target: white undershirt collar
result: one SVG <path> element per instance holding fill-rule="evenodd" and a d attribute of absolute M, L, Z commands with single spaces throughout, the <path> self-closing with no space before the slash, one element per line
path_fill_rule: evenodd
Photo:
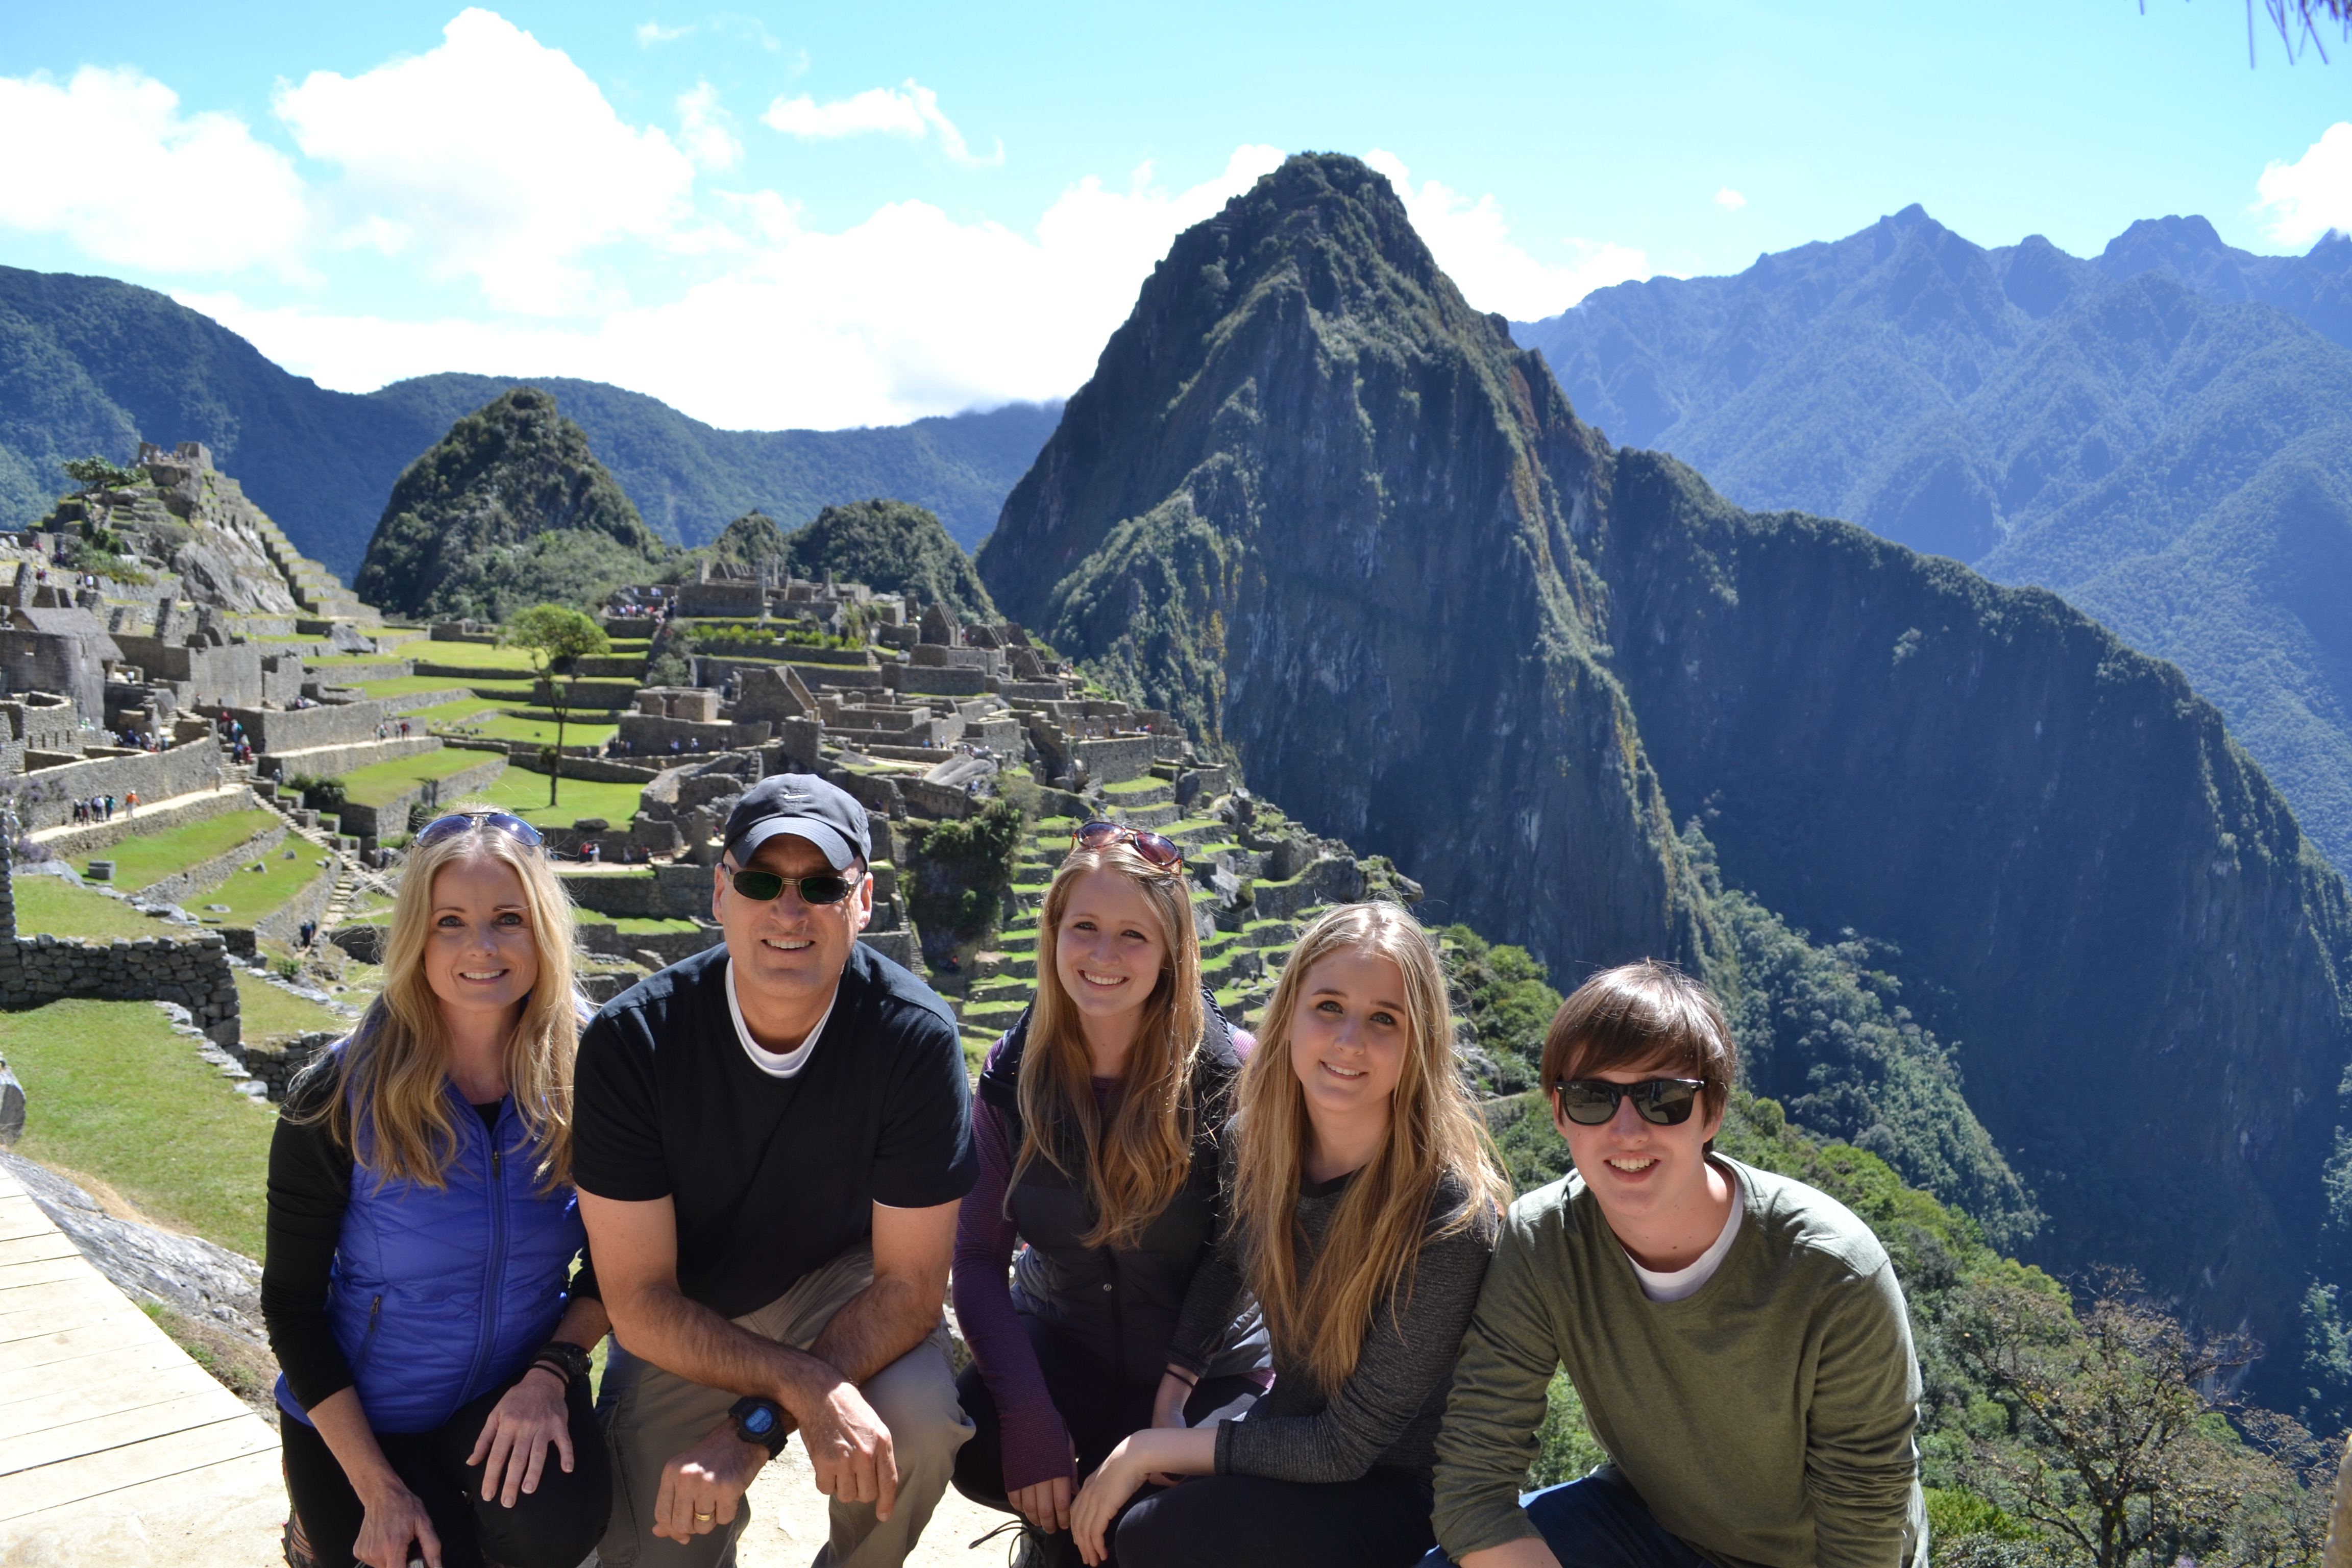
<path fill-rule="evenodd" d="M 1705 1286 L 1717 1269 L 1735 1241 L 1745 1203 L 1744 1191 L 1736 1175 L 1727 1172 L 1734 1198 L 1727 1220 L 1717 1238 L 1696 1260 L 1680 1269 L 1664 1272 L 1645 1268 L 1628 1251 L 1627 1256 L 1644 1296 L 1653 1302 L 1668 1303 L 1688 1299 Z"/>
<path fill-rule="evenodd" d="M 824 1029 L 839 994 L 838 979 L 824 1011 L 796 1049 L 783 1055 L 767 1050 L 757 1043 L 746 1024 L 738 995 L 731 959 L 727 963 L 725 990 L 732 1021 L 740 1044 L 748 1058 L 762 1073 L 778 1079 L 788 1079 L 797 1075 L 806 1064 Z"/>

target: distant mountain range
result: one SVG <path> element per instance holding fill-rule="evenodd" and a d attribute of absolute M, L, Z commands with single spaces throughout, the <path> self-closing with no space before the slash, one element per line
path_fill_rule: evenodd
<path fill-rule="evenodd" d="M 284 371 L 222 325 L 156 292 L 110 279 L 0 268 L 0 525 L 21 527 L 45 514 L 68 484 L 58 464 L 93 452 L 123 461 L 140 441 L 201 440 L 304 552 L 350 580 L 403 470 L 467 415 L 524 383 L 553 394 L 652 528 L 679 544 L 705 544 L 744 511 L 761 510 L 789 529 L 813 519 L 825 505 L 886 496 L 931 509 L 968 549 L 992 529 L 1003 500 L 1058 420 L 1059 405 L 1024 405 L 876 429 L 763 432 L 719 430 L 645 395 L 580 379 L 438 374 L 396 383 L 366 395 L 331 392 Z"/>
<path fill-rule="evenodd" d="M 1913 548 L 1965 561 L 1996 581 L 2051 587 L 2141 650 L 2178 662 L 2287 796 L 2311 839 L 2340 868 L 2352 868 L 2352 238 L 2332 234 L 2303 257 L 2261 258 L 2226 246 L 2202 217 L 2137 222 L 2094 260 L 2067 256 L 2039 237 L 1993 250 L 1974 245 L 1912 206 L 1846 238 L 1767 256 L 1738 276 L 1629 283 L 1596 292 L 1564 315 L 1513 327 L 1515 341 L 1545 354 L 1580 415 L 1622 444 L 1672 452 L 1742 507 L 1792 509 L 1853 521 Z"/>

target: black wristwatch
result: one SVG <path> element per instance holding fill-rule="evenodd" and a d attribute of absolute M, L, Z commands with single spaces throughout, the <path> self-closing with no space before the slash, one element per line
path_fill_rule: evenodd
<path fill-rule="evenodd" d="M 756 1396 L 745 1396 L 731 1405 L 729 1414 L 733 1421 L 736 1434 L 741 1441 L 763 1447 L 772 1460 L 781 1453 L 789 1436 L 789 1428 L 781 1407 L 772 1401 Z"/>
<path fill-rule="evenodd" d="M 546 1364 L 564 1376 L 567 1388 L 574 1384 L 584 1384 L 591 1374 L 593 1361 L 590 1350 L 568 1342 L 551 1340 L 534 1353 L 533 1365 Z"/>

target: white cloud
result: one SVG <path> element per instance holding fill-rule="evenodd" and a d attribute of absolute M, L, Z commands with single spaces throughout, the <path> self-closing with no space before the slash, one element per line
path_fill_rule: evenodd
<path fill-rule="evenodd" d="M 832 140 L 865 134 L 893 135 L 918 142 L 935 132 L 944 153 L 952 163 L 970 167 L 1001 164 L 1004 158 L 1001 138 L 990 156 L 972 154 L 962 133 L 939 107 L 937 94 L 909 79 L 901 89 L 870 89 L 848 98 L 819 105 L 809 96 L 775 100 L 761 117 L 774 130 L 805 140 Z"/>
<path fill-rule="evenodd" d="M 1648 276 L 1651 270 L 1642 251 L 1617 245 L 1571 238 L 1563 242 L 1575 257 L 1567 264 L 1548 264 L 1510 241 L 1501 209 L 1490 194 L 1471 202 L 1433 179 L 1414 187 L 1407 166 L 1393 153 L 1375 148 L 1365 161 L 1393 184 L 1413 225 L 1440 264 L 1475 307 L 1521 321 L 1538 320 L 1568 309 L 1595 289 Z"/>
<path fill-rule="evenodd" d="M 635 130 L 622 121 L 593 81 L 570 58 L 492 13 L 469 7 L 446 26 L 441 47 L 351 78 L 322 70 L 278 93 L 274 105 L 307 156 L 341 166 L 343 179 L 331 191 L 345 242 L 396 254 L 415 253 L 435 278 L 471 276 L 496 308 L 551 315 L 595 304 L 610 291 L 574 262 L 583 251 L 625 237 L 659 240 L 681 226 L 689 209 L 694 164 L 659 129 Z"/>
<path fill-rule="evenodd" d="M 665 27 L 651 20 L 638 26 L 635 32 L 635 38 L 641 47 L 649 47 L 655 45 L 675 41 L 692 33 L 696 29 L 691 24 L 672 27 Z"/>
<path fill-rule="evenodd" d="M 218 113 L 179 114 L 179 97 L 166 85 L 134 70 L 84 68 L 62 87 L 44 75 L 0 80 L 0 225 L 33 233 L 67 233 L 86 254 L 101 262 L 187 273 L 218 273 L 256 267 L 290 272 L 310 218 L 302 181 L 285 154 L 256 140 L 243 122 Z"/>
<path fill-rule="evenodd" d="M 1744 208 L 1748 204 L 1748 200 L 1741 192 L 1730 187 L 1726 186 L 1719 189 L 1712 199 L 1716 205 L 1728 211 L 1735 211 Z"/>
<path fill-rule="evenodd" d="M 681 126 L 680 140 L 689 158 L 705 171 L 724 172 L 740 162 L 745 149 L 730 130 L 730 118 L 718 106 L 718 90 L 705 80 L 676 100 Z"/>
<path fill-rule="evenodd" d="M 1122 192 L 1088 178 L 1067 188 L 1029 237 L 996 223 L 961 224 L 928 203 L 892 203 L 842 234 L 804 232 L 773 192 L 737 202 L 733 216 L 761 221 L 763 247 L 743 265 L 663 306 L 620 310 L 579 329 L 452 320 L 419 324 L 287 308 L 253 309 L 234 295 L 181 295 L 183 302 L 221 320 L 280 363 L 343 390 L 366 390 L 400 377 L 453 369 L 509 375 L 575 375 L 619 383 L 723 426 L 761 428 L 885 424 L 1013 400 L 1066 395 L 1089 375 L 1105 340 L 1130 311 L 1138 288 L 1180 230 L 1210 216 L 1281 161 L 1276 148 L 1243 146 L 1217 176 L 1178 193 L 1160 189 L 1142 169 Z"/>
<path fill-rule="evenodd" d="M 2332 228 L 2352 229 L 2352 123 L 2334 123 L 2293 163 L 2272 162 L 2258 179 L 2260 199 L 2251 210 L 2270 213 L 2265 226 L 2270 239 L 2283 246 L 2301 247 L 2310 245 Z"/>

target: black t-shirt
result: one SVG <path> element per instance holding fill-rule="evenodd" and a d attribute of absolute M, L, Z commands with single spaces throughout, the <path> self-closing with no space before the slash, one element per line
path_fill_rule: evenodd
<path fill-rule="evenodd" d="M 944 1004 L 911 973 L 857 942 L 845 969 L 832 1012 L 803 1068 L 791 1079 L 770 1077 L 746 1058 L 726 999 L 727 951 L 718 946 L 646 979 L 606 1005 L 582 1035 L 577 1061 L 572 1156 L 574 1183 L 584 1192 L 621 1202 L 673 1197 L 677 1226 L 677 1280 L 684 1295 L 731 1318 L 773 1301 L 804 1276 L 871 1237 L 871 1205 L 926 1208 L 963 1197 L 978 1179 L 966 1070 L 955 1022 Z"/>

